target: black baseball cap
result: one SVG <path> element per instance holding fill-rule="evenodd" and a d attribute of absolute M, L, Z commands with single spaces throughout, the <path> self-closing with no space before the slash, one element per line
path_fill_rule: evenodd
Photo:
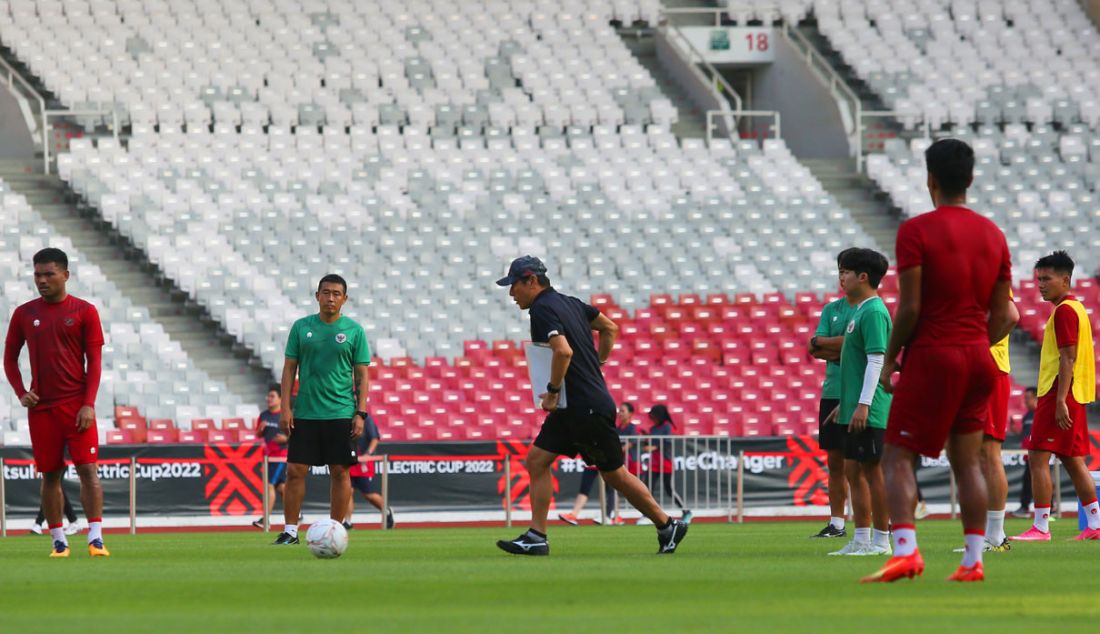
<path fill-rule="evenodd" d="M 520 280 L 533 275 L 542 275 L 547 272 L 547 268 L 539 258 L 530 255 L 526 255 L 513 260 L 509 268 L 507 276 L 500 279 L 496 282 L 498 286 L 510 286 Z"/>

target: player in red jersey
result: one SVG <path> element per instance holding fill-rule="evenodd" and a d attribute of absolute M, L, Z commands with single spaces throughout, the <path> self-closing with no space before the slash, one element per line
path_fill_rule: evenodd
<path fill-rule="evenodd" d="M 1029 450 L 1029 462 L 1038 467 L 1030 471 L 1035 500 L 1035 521 L 1029 531 L 1011 538 L 1015 541 L 1050 541 L 1049 521 L 1051 508 L 1052 487 L 1048 463 L 1052 453 L 1058 455 L 1072 481 L 1087 519 L 1087 526 L 1076 540 L 1100 540 L 1100 504 L 1085 460 L 1091 452 L 1085 406 L 1095 400 L 1096 373 L 1091 321 L 1085 306 L 1070 293 L 1074 262 L 1065 251 L 1056 251 L 1036 261 L 1035 273 L 1041 296 L 1055 307 L 1045 327 L 1041 351 L 1038 390 L 1039 399 L 1031 432 L 1022 445 Z"/>
<path fill-rule="evenodd" d="M 927 185 L 936 210 L 908 220 L 899 229 L 896 245 L 899 279 L 899 302 L 881 376 L 884 388 L 895 393 L 890 413 L 882 459 L 893 522 L 893 557 L 878 572 L 862 579 L 866 582 L 890 581 L 922 574 L 925 565 L 917 548 L 914 514 L 917 498 L 913 466 L 919 454 L 937 457 L 945 445 L 958 485 L 966 545 L 961 566 L 949 580 L 974 581 L 983 579 L 982 556 L 988 495 L 980 459 L 982 440 L 997 369 L 989 347 L 1004 338 L 1015 325 L 1010 306 L 1011 262 L 1004 234 L 989 220 L 963 206 L 973 177 L 974 151 L 965 143 L 955 139 L 942 139 L 926 149 Z M 893 372 L 902 371 L 896 387 L 891 382 Z M 897 358 L 904 347 L 904 359 Z"/>
<path fill-rule="evenodd" d="M 69 546 L 62 527 L 62 481 L 66 448 L 81 480 L 81 502 L 89 521 L 88 546 L 90 556 L 110 556 L 102 541 L 102 490 L 97 473 L 98 439 L 94 407 L 101 376 L 101 351 L 104 341 L 98 312 L 92 304 L 66 293 L 66 283 L 69 278 L 68 259 L 64 251 L 46 247 L 33 257 L 35 285 L 41 297 L 21 305 L 13 313 L 8 329 L 4 354 L 4 368 L 7 379 L 28 412 L 32 449 L 37 469 L 42 473 L 42 503 L 54 542 L 50 557 L 69 557 Z M 17 360 L 25 343 L 28 347 L 32 378 L 30 390 L 25 388 Z"/>

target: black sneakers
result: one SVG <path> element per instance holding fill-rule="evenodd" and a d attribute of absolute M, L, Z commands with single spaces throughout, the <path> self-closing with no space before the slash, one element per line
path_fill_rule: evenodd
<path fill-rule="evenodd" d="M 395 525 L 395 521 L 393 512 L 391 508 L 387 508 L 386 513 L 386 529 L 393 529 Z"/>
<path fill-rule="evenodd" d="M 282 532 L 273 543 L 273 545 L 295 545 L 300 543 L 297 536 L 292 536 L 286 532 Z"/>
<path fill-rule="evenodd" d="M 669 524 L 663 529 L 657 529 L 657 535 L 659 547 L 657 554 L 673 554 L 681 540 L 686 536 L 688 529 L 688 524 L 681 520 L 671 519 Z"/>
<path fill-rule="evenodd" d="M 544 538 L 540 538 L 527 531 L 514 540 L 510 541 L 499 540 L 497 543 L 498 548 L 512 554 L 520 555 L 543 556 L 549 555 L 549 548 L 548 541 Z"/>
<path fill-rule="evenodd" d="M 830 523 L 826 525 L 823 529 L 816 534 L 811 536 L 811 538 L 838 538 L 847 536 L 846 529 L 839 529 L 835 527 Z"/>

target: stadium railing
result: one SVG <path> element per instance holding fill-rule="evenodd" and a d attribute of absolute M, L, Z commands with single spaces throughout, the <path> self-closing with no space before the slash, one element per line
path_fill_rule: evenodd
<path fill-rule="evenodd" d="M 632 436 L 627 454 L 627 468 L 649 486 L 660 506 L 675 513 L 674 501 L 652 469 L 653 455 L 646 449 L 663 443 L 666 456 L 673 462 L 672 487 L 695 516 L 741 523 L 752 514 L 748 508 L 772 516 L 820 516 L 820 503 L 812 501 L 808 495 L 825 484 L 816 479 L 817 471 L 825 468 L 823 454 L 790 445 L 790 450 L 758 451 L 733 450 L 734 439 L 716 436 Z M 510 527 L 517 512 L 525 509 L 515 494 L 526 475 L 514 470 L 513 463 L 522 470 L 522 455 L 502 453 L 492 468 L 504 478 L 493 480 L 492 496 L 496 497 L 506 525 Z M 130 534 L 138 533 L 139 466 L 175 462 L 179 460 L 132 456 L 113 462 L 128 466 L 128 526 Z M 564 509 L 575 493 L 574 485 L 585 466 L 582 460 L 563 458 L 557 463 L 556 476 L 558 481 L 557 508 Z M 949 516 L 955 519 L 959 511 L 956 483 L 942 455 L 925 466 L 940 469 L 937 473 L 928 472 L 923 484 L 935 479 L 941 487 L 949 477 Z M 391 506 L 391 462 L 403 457 L 384 454 L 360 457 L 360 463 L 378 463 L 384 509 Z M 0 536 L 6 536 L 10 527 L 8 522 L 5 460 L 0 456 Z M 1056 459 L 1052 458 L 1055 508 L 1063 509 L 1063 479 Z M 599 524 L 610 525 L 606 501 L 611 494 L 598 478 Z M 1023 450 L 1003 450 L 1006 463 L 1018 468 L 1027 452 Z M 270 530 L 271 522 L 267 511 L 269 500 L 266 485 L 263 494 L 263 519 L 265 532 Z M 285 462 L 285 458 L 268 458 L 262 462 L 262 475 L 266 484 L 270 464 Z M 484 508 L 478 521 L 500 521 L 500 516 Z M 618 517 L 629 506 L 620 502 Z M 476 457 L 455 455 L 449 457 L 459 459 Z M 383 515 L 380 528 L 386 529 Z M 197 460 L 201 463 L 213 463 L 209 460 Z M 777 504 L 786 499 L 785 507 Z"/>

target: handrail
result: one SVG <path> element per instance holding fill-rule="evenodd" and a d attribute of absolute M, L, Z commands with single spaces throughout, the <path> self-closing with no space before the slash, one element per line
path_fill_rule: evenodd
<path fill-rule="evenodd" d="M 721 18 L 722 14 L 740 11 L 747 11 L 758 12 L 764 10 L 769 10 L 780 11 L 781 8 L 778 2 L 770 6 L 758 3 L 751 4 L 745 4 L 740 6 L 734 5 L 723 7 L 662 7 L 659 15 L 665 17 L 679 15 L 697 15 L 714 14 L 714 26 L 721 26 Z"/>
<path fill-rule="evenodd" d="M 713 118 L 719 116 L 740 118 L 741 117 L 774 117 L 773 129 L 776 138 L 781 138 L 781 115 L 779 111 L 761 110 L 708 110 L 706 113 L 706 136 L 708 147 L 712 140 Z M 734 130 L 735 126 L 728 126 L 729 129 Z"/>
<path fill-rule="evenodd" d="M 112 123 L 111 128 L 112 133 L 115 139 L 118 140 L 118 118 L 117 111 L 113 109 L 107 110 L 84 109 L 80 110 L 43 110 L 43 128 L 42 132 L 43 144 L 43 152 L 44 174 L 50 174 L 50 154 L 48 134 L 49 127 L 47 124 L 50 117 L 57 118 L 66 117 L 89 116 L 105 116 L 110 115 Z"/>
<path fill-rule="evenodd" d="M 785 39 L 795 48 L 801 52 L 811 72 L 834 94 L 838 93 L 851 103 L 852 131 L 848 134 L 850 146 L 854 146 L 857 165 L 862 165 L 863 120 L 862 101 L 840 75 L 818 51 L 801 32 L 784 23 L 781 28 Z"/>
<path fill-rule="evenodd" d="M 871 118 L 892 119 L 899 120 L 905 117 L 916 117 L 920 122 L 920 128 L 923 132 L 923 138 L 927 139 L 931 138 L 931 128 L 928 120 L 919 113 L 910 113 L 893 110 L 868 110 L 861 112 L 861 118 L 859 124 L 860 132 L 862 136 L 865 127 L 862 120 Z M 862 173 L 864 169 L 864 165 L 866 158 L 862 151 L 857 158 L 857 171 Z M 860 147 L 862 150 L 862 139 L 861 137 Z M 910 129 L 903 125 L 904 130 Z"/>
<path fill-rule="evenodd" d="M 7 74 L 6 80 L 10 90 L 15 91 L 15 83 L 18 82 L 21 86 L 38 104 L 38 115 L 42 120 L 39 124 L 41 128 L 45 129 L 44 114 L 46 110 L 45 100 L 39 92 L 18 72 L 4 59 L 0 56 L 0 65 Z M 33 138 L 37 138 L 37 134 L 38 130 L 31 128 L 30 131 Z"/>
<path fill-rule="evenodd" d="M 712 85 L 719 94 L 723 92 L 733 97 L 735 110 L 742 110 L 742 100 L 740 96 L 714 66 L 708 62 L 702 54 L 675 25 L 665 25 L 663 28 L 675 35 L 694 59 L 692 67 L 697 69 L 697 65 L 702 65 L 708 76 L 704 76 L 705 80 Z"/>
<path fill-rule="evenodd" d="M 77 110 L 53 110 L 47 109 L 45 99 L 29 82 L 4 59 L 0 56 L 0 66 L 6 73 L 6 79 L 9 89 L 14 91 L 16 82 L 37 102 L 39 122 L 33 122 L 38 124 L 38 131 L 31 127 L 30 131 L 33 139 L 42 144 L 44 174 L 50 174 L 50 160 L 49 119 L 76 116 L 110 116 L 112 121 L 112 133 L 117 141 L 118 135 L 118 118 L 117 113 L 114 109 L 106 110 L 85 109 Z"/>

